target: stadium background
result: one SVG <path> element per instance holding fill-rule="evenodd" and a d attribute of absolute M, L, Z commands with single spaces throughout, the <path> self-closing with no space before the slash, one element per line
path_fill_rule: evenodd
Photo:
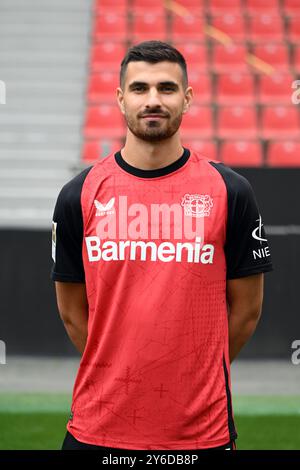
<path fill-rule="evenodd" d="M 195 90 L 195 99 L 190 113 L 184 117 L 182 129 L 183 143 L 227 164 L 249 179 L 258 199 L 273 256 L 275 271 L 266 275 L 263 314 L 256 332 L 232 366 L 234 408 L 239 435 L 238 448 L 262 449 L 267 448 L 300 449 L 299 423 L 300 403 L 300 366 L 292 363 L 292 343 L 300 337 L 299 303 L 297 290 L 299 281 L 300 189 L 300 98 L 295 81 L 300 78 L 300 0 L 180 0 L 176 1 L 117 0 L 112 3 L 106 0 L 0 0 L 0 79 L 6 87 L 6 104 L 0 104 L 0 200 L 1 298 L 0 339 L 6 343 L 6 364 L 0 364 L 0 419 L 3 424 L 0 439 L 0 449 L 32 449 L 59 448 L 64 433 L 79 356 L 68 339 L 57 311 L 53 284 L 50 280 L 51 258 L 51 221 L 55 200 L 62 185 L 83 168 L 122 146 L 124 139 L 124 124 L 114 99 L 120 62 L 127 47 L 144 39 L 160 39 L 172 43 L 182 51 L 187 60 L 190 82 Z"/>

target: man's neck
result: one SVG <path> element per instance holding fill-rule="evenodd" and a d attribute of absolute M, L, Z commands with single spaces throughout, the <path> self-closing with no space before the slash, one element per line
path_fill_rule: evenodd
<path fill-rule="evenodd" d="M 129 164 L 137 168 L 145 170 L 151 170 L 161 168 L 167 166 L 180 158 L 183 153 L 183 148 L 178 134 L 177 133 L 169 139 L 162 141 L 153 143 L 144 141 L 135 137 L 135 136 L 128 131 L 125 145 L 121 150 L 121 154 L 124 160 Z"/>

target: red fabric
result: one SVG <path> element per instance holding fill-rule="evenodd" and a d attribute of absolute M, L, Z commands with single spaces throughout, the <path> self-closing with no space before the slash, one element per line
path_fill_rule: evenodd
<path fill-rule="evenodd" d="M 227 190 L 222 178 L 208 160 L 192 151 L 190 157 L 182 167 L 169 174 L 154 178 L 142 178 L 131 174 L 119 167 L 112 154 L 95 164 L 84 182 L 81 198 L 84 226 L 83 257 L 89 306 L 88 339 L 75 382 L 72 405 L 73 416 L 67 427 L 70 433 L 80 441 L 101 446 L 131 449 L 191 449 L 215 447 L 226 444 L 231 438 L 228 427 L 228 402 L 223 357 L 230 377 L 228 342 L 228 323 L 226 303 L 226 266 L 224 250 L 227 213 Z M 137 203 L 143 204 L 151 214 L 152 204 L 180 204 L 186 193 L 209 195 L 215 202 L 208 215 L 201 219 L 202 251 L 206 243 L 214 246 L 213 263 L 189 262 L 184 255 L 181 262 L 137 258 L 105 261 L 89 261 L 87 237 L 100 237 L 103 257 L 104 235 L 101 230 L 101 216 L 96 216 L 95 199 L 105 205 L 115 196 L 112 211 L 116 211 L 117 234 L 107 238 L 117 244 L 130 237 L 120 236 L 120 217 L 128 215 L 120 196 L 127 196 L 127 207 Z M 175 245 L 181 241 L 192 243 L 195 239 L 179 238 L 171 224 L 171 236 L 147 237 L 157 245 L 167 240 Z M 150 218 L 147 228 L 153 229 Z M 189 217 L 182 211 L 185 220 Z"/>

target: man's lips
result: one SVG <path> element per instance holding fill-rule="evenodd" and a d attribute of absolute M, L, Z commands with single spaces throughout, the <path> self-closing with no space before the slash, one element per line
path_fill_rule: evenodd
<path fill-rule="evenodd" d="M 142 116 L 142 118 L 147 119 L 159 119 L 167 117 L 163 115 L 153 114 L 150 114 Z"/>

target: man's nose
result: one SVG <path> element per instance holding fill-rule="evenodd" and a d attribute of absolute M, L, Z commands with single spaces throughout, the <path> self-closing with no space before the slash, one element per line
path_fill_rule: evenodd
<path fill-rule="evenodd" d="M 147 97 L 146 107 L 160 107 L 161 105 L 160 97 L 158 92 L 157 89 L 153 88 L 154 89 L 150 89 L 148 94 Z"/>

